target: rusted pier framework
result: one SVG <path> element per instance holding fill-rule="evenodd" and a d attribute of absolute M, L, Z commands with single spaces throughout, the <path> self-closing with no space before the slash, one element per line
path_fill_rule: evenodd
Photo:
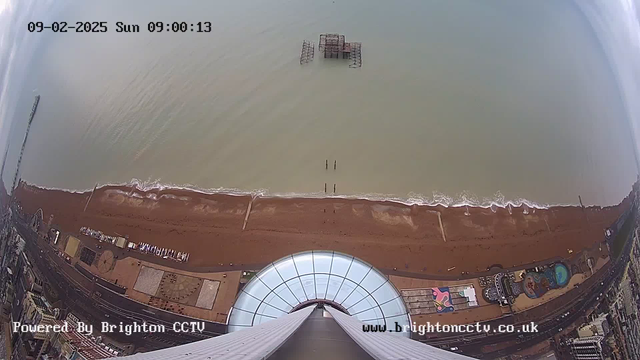
<path fill-rule="evenodd" d="M 347 59 L 351 60 L 350 65 L 351 68 L 358 68 L 362 66 L 361 43 L 357 42 L 352 42 L 350 43 L 345 41 L 345 36 L 340 34 L 321 34 L 319 41 L 319 51 L 323 54 L 324 58 L 328 58 Z"/>
<path fill-rule="evenodd" d="M 338 34 L 321 34 L 320 36 L 319 51 L 324 53 L 324 58 L 347 58 L 349 49 L 345 49 L 345 36 Z"/>
<path fill-rule="evenodd" d="M 303 40 L 302 48 L 300 58 L 300 64 L 306 64 L 312 61 L 313 61 L 314 55 L 314 50 L 315 46 L 314 43 L 307 40 Z"/>
<path fill-rule="evenodd" d="M 362 66 L 361 45 L 361 43 L 357 42 L 353 42 L 349 44 L 351 49 L 350 54 L 350 58 L 351 62 L 349 66 L 351 68 L 358 68 Z"/>

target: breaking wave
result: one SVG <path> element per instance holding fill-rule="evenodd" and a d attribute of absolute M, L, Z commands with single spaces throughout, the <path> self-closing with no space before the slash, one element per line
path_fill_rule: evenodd
<path fill-rule="evenodd" d="M 302 193 L 290 192 L 271 192 L 266 189 L 257 189 L 249 191 L 233 188 L 202 188 L 189 184 L 178 185 L 163 183 L 157 180 L 151 181 L 145 181 L 137 179 L 133 179 L 126 183 L 115 183 L 100 185 L 95 188 L 100 189 L 110 187 L 127 187 L 142 192 L 154 192 L 178 190 L 183 190 L 203 194 L 222 194 L 236 196 L 270 197 L 289 198 L 314 198 L 318 199 L 325 198 L 379 201 L 386 201 L 408 205 L 440 206 L 447 207 L 478 207 L 482 208 L 499 207 L 503 208 L 512 207 L 522 207 L 536 209 L 545 209 L 558 206 L 575 206 L 579 204 L 549 204 L 536 202 L 523 198 L 507 199 L 499 190 L 491 197 L 479 197 L 470 192 L 466 191 L 454 196 L 447 195 L 439 192 L 434 192 L 430 195 L 426 195 L 412 192 L 404 196 L 375 193 L 344 195 L 330 195 L 323 192 Z M 63 191 L 73 193 L 83 193 L 90 192 L 94 189 L 75 190 L 42 186 L 35 184 L 29 184 L 41 189 Z M 158 195 L 154 193 L 144 195 L 144 197 L 155 200 L 160 197 L 176 199 L 183 199 L 184 197 L 168 194 Z M 124 194 L 136 197 L 143 198 L 140 194 L 120 191 Z"/>

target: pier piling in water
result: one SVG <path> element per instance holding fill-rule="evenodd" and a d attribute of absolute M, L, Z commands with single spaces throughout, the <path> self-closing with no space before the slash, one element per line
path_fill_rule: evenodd
<path fill-rule="evenodd" d="M 333 191 L 335 195 L 336 192 L 336 185 L 334 182 L 334 190 Z"/>
<path fill-rule="evenodd" d="M 326 194 L 327 190 L 327 184 L 325 181 L 324 186 L 324 191 Z"/>
<path fill-rule="evenodd" d="M 302 46 L 300 58 L 300 64 L 307 64 L 312 61 L 313 61 L 314 55 L 314 50 L 315 46 L 313 42 L 306 40 L 304 40 Z"/>
<path fill-rule="evenodd" d="M 358 68 L 362 66 L 362 57 L 361 42 L 345 42 L 345 35 L 339 34 L 325 33 L 320 35 L 319 44 L 319 52 L 323 54 L 324 58 L 349 59 L 350 61 L 349 68 Z M 304 50 L 304 43 L 303 45 L 303 52 Z"/>
<path fill-rule="evenodd" d="M 349 58 L 350 58 L 351 62 L 349 66 L 351 68 L 358 68 L 362 66 L 361 44 L 362 43 L 356 42 L 352 42 L 350 45 L 351 50 Z"/>
<path fill-rule="evenodd" d="M 328 160 L 325 160 L 325 169 L 328 170 Z"/>
<path fill-rule="evenodd" d="M 337 166 L 337 160 L 334 160 L 334 170 L 336 170 Z"/>

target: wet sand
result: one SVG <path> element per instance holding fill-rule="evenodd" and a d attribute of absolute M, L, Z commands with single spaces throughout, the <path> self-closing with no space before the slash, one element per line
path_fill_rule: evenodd
<path fill-rule="evenodd" d="M 43 189 L 22 183 L 16 191 L 16 198 L 27 213 L 33 213 L 39 208 L 43 209 L 45 223 L 53 214 L 52 225 L 67 233 L 77 233 L 83 225 L 111 234 L 127 235 L 132 242 L 144 242 L 191 253 L 189 267 L 196 271 L 221 265 L 266 264 L 286 255 L 304 250 L 325 249 L 343 252 L 359 257 L 380 269 L 434 276 L 458 275 L 462 272 L 477 273 L 496 263 L 506 268 L 559 257 L 568 258 L 580 251 L 604 240 L 604 230 L 631 204 L 628 196 L 620 205 L 605 208 L 555 207 L 547 209 L 529 209 L 526 215 L 523 208 L 498 209 L 469 208 L 469 216 L 464 208 L 447 208 L 440 206 L 409 206 L 397 203 L 362 200 L 261 198 L 220 194 L 208 194 L 176 189 L 143 191 L 132 187 L 112 186 L 97 189 L 84 211 L 92 192 L 78 193 Z"/>

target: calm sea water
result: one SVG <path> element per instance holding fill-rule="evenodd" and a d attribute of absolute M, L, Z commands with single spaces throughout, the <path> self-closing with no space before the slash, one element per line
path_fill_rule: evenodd
<path fill-rule="evenodd" d="M 178 6 L 175 1 L 108 1 L 0 1 L 5 29 L 2 39 L 2 90 L 0 104 L 2 139 L 10 139 L 4 181 L 10 185 L 34 95 L 42 96 L 22 163 L 21 177 L 28 182 L 54 188 L 87 189 L 99 184 L 139 181 L 205 189 L 259 190 L 273 194 L 324 194 L 324 183 L 330 194 L 358 196 L 386 196 L 425 202 L 472 203 L 526 199 L 539 204 L 577 203 L 579 194 L 586 204 L 613 204 L 625 197 L 636 178 L 637 83 L 637 16 L 628 2 L 514 1 L 450 1 L 294 0 L 200 1 Z M 362 44 L 363 68 L 350 70 L 347 61 L 322 59 L 317 52 L 318 35 L 334 31 Z M 89 21 L 108 21 L 108 33 L 27 33 L 28 21 Z M 212 33 L 148 33 L 147 24 L 152 21 L 212 22 Z M 316 59 L 309 65 L 299 66 L 300 43 L 306 39 L 316 42 Z M 141 34 L 115 33 L 116 21 L 140 24 Z M 337 161 L 337 170 L 325 170 L 325 160 Z"/>

